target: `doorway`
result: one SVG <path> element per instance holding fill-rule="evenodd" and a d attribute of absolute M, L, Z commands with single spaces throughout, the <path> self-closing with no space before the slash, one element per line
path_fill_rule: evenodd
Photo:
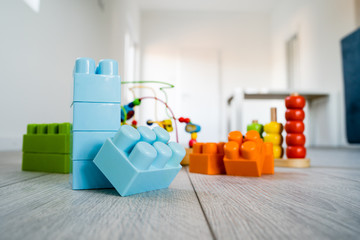
<path fill-rule="evenodd" d="M 177 80 L 179 88 L 181 91 L 178 96 L 179 100 L 177 101 L 179 105 L 180 114 L 189 117 L 193 123 L 200 125 L 202 129 L 198 136 L 198 142 L 218 142 L 220 138 L 220 132 L 221 128 L 220 121 L 220 107 L 221 87 L 219 73 L 220 75 L 220 55 L 218 49 L 181 49 L 179 56 L 179 71 Z M 189 134 L 187 134 L 181 130 L 180 139 L 190 139 Z"/>

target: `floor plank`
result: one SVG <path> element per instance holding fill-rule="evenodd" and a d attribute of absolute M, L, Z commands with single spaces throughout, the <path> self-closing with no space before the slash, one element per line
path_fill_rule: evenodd
<path fill-rule="evenodd" d="M 340 148 L 336 149 L 332 148 L 311 148 L 308 150 L 311 161 L 311 170 L 315 173 L 320 173 L 347 179 L 354 181 L 360 182 L 360 148 L 353 148 L 355 149 L 347 148 Z"/>
<path fill-rule="evenodd" d="M 308 151 L 307 157 L 311 159 L 311 167 L 323 167 L 330 168 L 328 167 L 338 168 L 355 169 L 360 170 L 360 148 L 309 148 Z"/>
<path fill-rule="evenodd" d="M 169 189 L 145 193 L 123 198 L 112 189 L 99 190 L 72 191 L 68 183 L 68 175 L 27 172 L 21 172 L 21 153 L 0 153 L 0 225 L 1 239 L 41 239 L 45 238 L 64 239 L 72 238 L 83 239 L 116 238 L 129 239 L 213 239 L 305 239 L 358 239 L 360 222 L 360 149 L 309 149 L 312 168 L 306 169 L 276 168 L 275 176 L 264 176 L 260 178 L 250 178 L 226 176 L 211 176 L 188 173 L 188 168 L 183 169 L 176 178 Z"/>
<path fill-rule="evenodd" d="M 181 170 L 169 189 L 160 190 L 121 198 L 114 189 L 72 191 L 68 182 L 68 175 L 51 174 L 8 186 L 0 188 L 0 230 L 2 239 L 67 239 L 71 238 L 82 239 L 196 239 L 200 236 L 206 239 L 212 238 L 201 208 L 190 183 L 186 171 Z"/>
<path fill-rule="evenodd" d="M 357 239 L 360 234 L 360 185 L 357 180 L 360 174 L 359 168 L 360 159 L 356 163 L 357 153 L 343 160 L 349 164 L 338 164 L 331 156 L 331 152 L 327 155 L 321 154 L 325 161 L 331 162 L 330 166 L 338 166 L 339 170 L 334 167 L 326 169 L 316 166 L 326 166 L 326 162 L 316 159 L 314 167 L 307 169 L 276 168 L 276 173 L 272 176 L 264 176 L 260 178 L 252 178 L 228 176 L 211 176 L 190 173 L 190 177 L 216 239 Z M 335 154 L 335 158 L 342 154 Z"/>
<path fill-rule="evenodd" d="M 28 180 L 34 178 L 40 177 L 41 176 L 47 175 L 49 173 L 21 171 L 22 152 L 0 152 L 0 187 L 1 187 Z"/>

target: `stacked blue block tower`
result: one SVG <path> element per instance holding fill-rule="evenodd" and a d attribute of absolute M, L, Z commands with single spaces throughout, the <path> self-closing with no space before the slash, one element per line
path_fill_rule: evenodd
<path fill-rule="evenodd" d="M 96 68 L 95 60 L 89 58 L 77 58 L 74 70 L 73 114 L 72 173 L 70 179 L 73 189 L 83 189 L 112 188 L 112 185 L 96 166 L 93 162 L 93 160 L 107 138 L 113 137 L 120 127 L 121 123 L 120 115 L 121 83 L 118 73 L 118 63 L 114 60 L 101 60 Z"/>

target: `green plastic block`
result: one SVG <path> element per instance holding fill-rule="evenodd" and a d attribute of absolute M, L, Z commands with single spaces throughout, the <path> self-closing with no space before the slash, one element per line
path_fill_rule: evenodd
<path fill-rule="evenodd" d="M 23 152 L 32 153 L 52 153 L 67 154 L 71 154 L 71 123 L 63 123 L 61 124 L 53 123 L 51 124 L 28 124 L 27 129 L 27 133 L 23 137 Z"/>
<path fill-rule="evenodd" d="M 56 173 L 69 173 L 71 165 L 71 159 L 70 154 L 60 154 L 38 153 L 25 153 L 24 151 L 23 155 L 22 170 L 27 171 L 51 172 Z"/>

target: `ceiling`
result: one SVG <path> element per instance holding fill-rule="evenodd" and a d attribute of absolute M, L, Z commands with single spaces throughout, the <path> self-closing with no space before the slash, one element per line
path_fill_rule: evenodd
<path fill-rule="evenodd" d="M 139 6 L 141 10 L 168 10 L 191 11 L 230 11 L 234 12 L 268 13 L 272 11 L 281 0 L 138 0 Z"/>

